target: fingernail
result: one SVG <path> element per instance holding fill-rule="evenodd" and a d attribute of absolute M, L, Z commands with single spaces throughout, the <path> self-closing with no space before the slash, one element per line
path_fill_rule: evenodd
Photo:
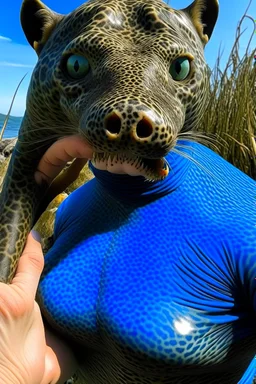
<path fill-rule="evenodd" d="M 41 243 L 41 235 L 39 234 L 40 233 L 34 230 L 32 230 L 31 233 L 32 237 L 37 241 L 40 243 Z"/>

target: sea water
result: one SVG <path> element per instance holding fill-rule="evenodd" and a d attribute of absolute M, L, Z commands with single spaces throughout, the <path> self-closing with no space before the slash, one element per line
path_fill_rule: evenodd
<path fill-rule="evenodd" d="M 3 138 L 12 138 L 17 137 L 20 126 L 21 125 L 22 117 L 16 117 L 10 116 L 9 120 L 8 121 L 7 126 L 5 130 Z M 6 115 L 0 114 L 0 130 L 2 127 L 4 122 L 5 116 Z"/>

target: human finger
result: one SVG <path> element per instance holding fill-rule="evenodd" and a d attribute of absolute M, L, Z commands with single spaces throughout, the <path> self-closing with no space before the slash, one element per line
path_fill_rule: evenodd
<path fill-rule="evenodd" d="M 14 279 L 13 277 L 12 285 L 18 286 L 32 298 L 34 299 L 37 289 L 39 281 L 44 265 L 44 259 L 41 245 L 40 240 L 40 236 L 36 231 L 32 231 L 29 235 L 23 252 L 18 263 L 17 269 Z"/>
<path fill-rule="evenodd" d="M 43 378 L 40 384 L 56 384 L 59 380 L 61 372 L 59 363 L 55 353 L 51 347 L 47 346 L 46 348 L 45 363 L 45 370 Z"/>
<path fill-rule="evenodd" d="M 46 342 L 48 346 L 52 348 L 55 353 L 57 357 L 60 368 L 61 376 L 60 374 L 59 382 L 62 383 L 66 382 L 78 369 L 78 364 L 75 357 L 73 352 L 69 345 L 63 340 L 61 339 L 54 333 L 45 326 L 45 332 Z"/>
<path fill-rule="evenodd" d="M 58 175 L 65 166 L 67 162 L 72 160 L 75 158 L 81 158 L 90 159 L 93 153 L 92 149 L 86 141 L 81 137 L 77 135 L 65 137 L 55 142 L 45 153 L 39 163 L 37 169 L 35 173 L 35 179 L 38 184 L 41 184 L 44 180 L 48 185 Z"/>

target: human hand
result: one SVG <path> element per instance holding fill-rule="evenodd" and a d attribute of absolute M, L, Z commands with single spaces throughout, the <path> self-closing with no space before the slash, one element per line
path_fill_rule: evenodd
<path fill-rule="evenodd" d="M 37 170 L 35 173 L 35 180 L 39 185 L 43 180 L 49 185 L 65 166 L 67 162 L 77 158 L 75 165 L 72 170 L 73 173 L 78 173 L 83 167 L 86 163 L 88 159 L 91 159 L 93 152 L 92 148 L 89 145 L 84 139 L 77 135 L 72 135 L 74 136 L 65 137 L 55 142 L 45 153 L 41 159 L 38 165 Z"/>
<path fill-rule="evenodd" d="M 35 300 L 36 291 L 41 273 L 43 269 L 44 261 L 38 234 L 33 232 L 29 236 L 23 252 L 18 264 L 17 271 L 10 286 L 0 282 L 0 382 L 7 384 L 53 384 L 57 383 L 60 376 L 60 367 L 56 356 L 52 349 L 47 346 L 45 336 L 44 327 L 39 307 Z"/>
<path fill-rule="evenodd" d="M 37 171 L 35 173 L 35 179 L 38 184 L 41 184 L 44 180 L 49 186 L 65 166 L 68 161 L 76 159 L 73 163 L 72 172 L 72 177 L 76 178 L 76 176 L 86 163 L 88 159 L 91 159 L 93 152 L 92 148 L 78 135 L 74 135 L 60 139 L 51 146 L 45 153 L 41 159 L 37 167 Z M 46 330 L 46 340 L 48 345 L 51 345 L 57 357 L 61 368 L 60 383 L 62 383 L 69 378 L 76 370 L 78 366 L 74 355 L 68 346 L 54 334 L 48 330 Z M 45 384 L 44 380 L 39 384 Z M 53 360 L 48 359 L 50 364 Z M 56 383 L 53 381 L 49 383 Z"/>

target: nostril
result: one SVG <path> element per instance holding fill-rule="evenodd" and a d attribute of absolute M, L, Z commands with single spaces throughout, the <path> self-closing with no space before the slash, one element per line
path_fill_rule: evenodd
<path fill-rule="evenodd" d="M 137 123 L 136 132 L 138 137 L 141 138 L 147 138 L 152 135 L 153 131 L 152 123 L 145 117 L 143 117 L 143 119 L 139 121 L 138 125 Z"/>
<path fill-rule="evenodd" d="M 105 122 L 105 127 L 108 132 L 112 134 L 119 134 L 121 130 L 121 124 L 122 126 L 121 119 L 114 111 L 113 113 L 112 113 L 106 117 Z"/>

